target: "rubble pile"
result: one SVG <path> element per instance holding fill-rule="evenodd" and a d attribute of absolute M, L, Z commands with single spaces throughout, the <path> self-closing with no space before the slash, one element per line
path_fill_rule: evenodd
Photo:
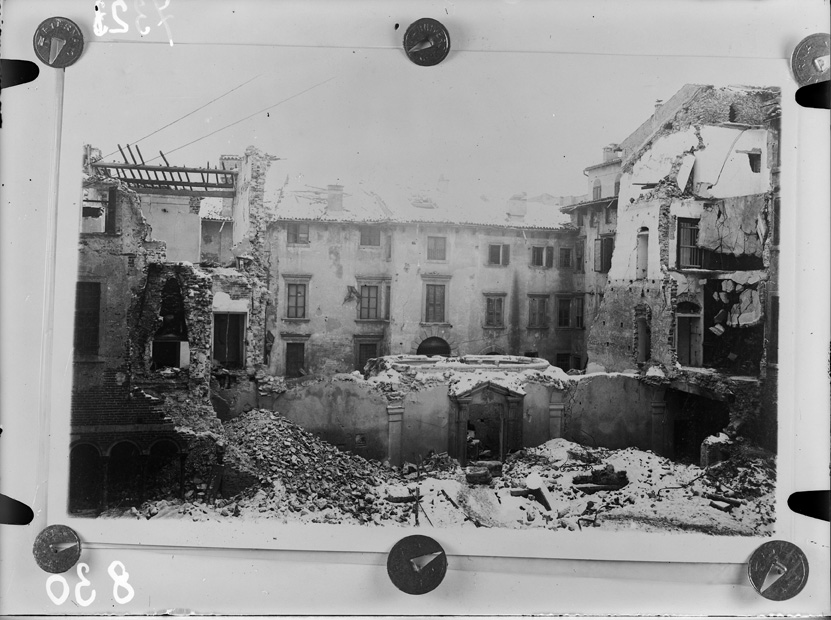
<path fill-rule="evenodd" d="M 335 508 L 335 519 L 350 515 L 361 521 L 367 521 L 375 511 L 372 506 L 378 499 L 377 486 L 397 478 L 395 472 L 377 463 L 341 451 L 275 413 L 264 410 L 254 410 L 226 424 L 226 433 L 229 443 L 237 447 L 248 459 L 252 470 L 259 478 L 262 488 L 254 497 L 258 508 L 279 506 L 294 512 L 314 512 Z"/>

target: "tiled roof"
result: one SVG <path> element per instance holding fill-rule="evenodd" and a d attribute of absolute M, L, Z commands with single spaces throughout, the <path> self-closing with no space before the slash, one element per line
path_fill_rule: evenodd
<path fill-rule="evenodd" d="M 597 207 L 606 208 L 613 207 L 617 207 L 618 196 L 613 197 L 608 197 L 595 200 L 587 201 L 563 207 L 560 210 L 564 213 L 571 213 L 578 209 L 587 209 Z"/>
<path fill-rule="evenodd" d="M 494 226 L 529 229 L 533 228 L 553 230 L 570 227 L 570 219 L 555 206 L 533 199 L 525 199 L 525 216 L 509 215 L 511 195 L 499 196 L 477 195 L 476 188 L 420 191 L 392 183 L 370 186 L 360 182 L 354 184 L 344 183 L 342 211 L 327 210 L 327 185 L 308 185 L 291 182 L 285 175 L 272 168 L 265 184 L 265 205 L 273 219 L 299 221 L 429 223 Z"/>

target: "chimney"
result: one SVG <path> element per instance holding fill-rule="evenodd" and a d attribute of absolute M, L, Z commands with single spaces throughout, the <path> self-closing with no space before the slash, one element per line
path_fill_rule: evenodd
<path fill-rule="evenodd" d="M 619 145 L 613 143 L 603 148 L 603 161 L 604 163 L 616 158 L 620 156 L 615 152 L 619 150 Z"/>
<path fill-rule="evenodd" d="M 332 212 L 339 212 L 343 210 L 343 186 L 330 184 L 327 187 L 328 194 L 327 199 L 327 211 Z"/>
<path fill-rule="evenodd" d="M 517 194 L 511 197 L 508 202 L 508 215 L 515 218 L 523 219 L 527 212 L 526 194 L 524 192 L 521 194 Z"/>
<path fill-rule="evenodd" d="M 658 111 L 662 106 L 664 102 L 660 99 L 659 99 L 655 101 L 655 112 L 657 113 Z"/>

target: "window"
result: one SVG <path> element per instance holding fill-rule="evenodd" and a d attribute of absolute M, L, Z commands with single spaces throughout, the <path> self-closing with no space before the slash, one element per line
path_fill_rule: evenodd
<path fill-rule="evenodd" d="M 379 319 L 379 287 L 376 285 L 363 285 L 360 290 L 361 299 L 360 300 L 360 308 L 359 315 L 360 319 Z"/>
<path fill-rule="evenodd" d="M 583 311 L 584 301 L 582 297 L 576 297 L 572 299 L 572 327 L 580 329 L 584 328 L 584 313 Z"/>
<path fill-rule="evenodd" d="M 614 196 L 618 196 L 620 192 L 621 179 L 621 175 L 617 175 L 615 179 L 614 188 Z"/>
<path fill-rule="evenodd" d="M 761 169 L 761 153 L 751 152 L 747 154 L 751 171 L 754 173 L 760 173 Z"/>
<path fill-rule="evenodd" d="M 505 244 L 501 245 L 497 244 L 489 244 L 488 265 L 509 265 L 510 246 Z"/>
<path fill-rule="evenodd" d="M 445 320 L 445 285 L 431 284 L 426 284 L 426 297 L 425 322 L 430 323 L 443 323 Z"/>
<path fill-rule="evenodd" d="M 581 228 L 584 224 L 584 215 L 582 211 L 577 213 L 577 226 Z"/>
<path fill-rule="evenodd" d="M 555 366 L 560 367 L 563 371 L 567 371 L 571 369 L 571 365 L 570 364 L 572 356 L 568 353 L 558 353 L 555 357 Z"/>
<path fill-rule="evenodd" d="M 637 266 L 636 275 L 637 279 L 644 279 L 647 277 L 648 269 L 648 257 L 649 235 L 649 230 L 645 227 L 641 227 L 638 233 L 637 240 Z"/>
<path fill-rule="evenodd" d="M 441 261 L 446 260 L 446 237 L 438 237 L 428 236 L 427 257 L 428 260 L 437 260 Z"/>
<path fill-rule="evenodd" d="M 604 211 L 605 223 L 608 224 L 612 224 L 612 217 L 613 207 L 609 206 L 611 207 L 607 207 Z"/>
<path fill-rule="evenodd" d="M 592 227 L 596 227 L 598 223 L 598 221 L 597 212 L 593 209 L 589 211 L 590 217 L 590 222 L 589 226 Z"/>
<path fill-rule="evenodd" d="M 559 266 L 562 268 L 572 268 L 572 248 L 559 248 Z"/>
<path fill-rule="evenodd" d="M 548 327 L 547 308 L 548 296 L 529 296 L 529 313 L 528 328 L 544 328 Z"/>
<path fill-rule="evenodd" d="M 99 351 L 99 332 L 101 284 L 97 282 L 77 282 L 76 294 L 74 336 L 75 353 L 81 355 L 97 355 Z"/>
<path fill-rule="evenodd" d="M 553 265 L 554 248 L 549 246 L 548 247 L 542 246 L 536 246 L 532 248 L 531 264 L 534 266 L 539 266 L 552 267 Z"/>
<path fill-rule="evenodd" d="M 82 208 L 82 233 L 95 233 L 116 234 L 116 208 L 118 196 L 117 187 L 108 188 L 106 198 L 99 198 L 103 194 L 99 194 L 92 189 L 87 190 L 98 198 L 84 198 Z"/>
<path fill-rule="evenodd" d="M 361 227 L 360 232 L 360 246 L 380 246 L 381 230 L 374 227 Z"/>
<path fill-rule="evenodd" d="M 306 293 L 307 285 L 298 283 L 289 283 L 287 287 L 287 305 L 286 318 L 306 318 Z"/>
<path fill-rule="evenodd" d="M 573 297 L 557 297 L 557 324 L 558 328 L 567 328 L 580 329 L 584 328 L 584 314 L 583 310 L 584 302 L 582 295 Z"/>
<path fill-rule="evenodd" d="M 287 227 L 287 243 L 292 244 L 309 244 L 309 225 L 300 223 L 289 223 Z"/>
<path fill-rule="evenodd" d="M 291 378 L 302 377 L 306 372 L 304 367 L 305 363 L 305 343 L 290 342 L 286 344 L 286 377 Z"/>
<path fill-rule="evenodd" d="M 575 249 L 575 271 L 580 272 L 584 271 L 585 242 L 582 238 L 576 241 L 574 251 Z"/>
<path fill-rule="evenodd" d="M 358 351 L 356 369 L 362 371 L 366 364 L 369 360 L 378 357 L 378 342 L 373 342 L 371 343 L 358 343 Z"/>
<path fill-rule="evenodd" d="M 686 218 L 678 218 L 678 235 L 677 260 L 678 268 L 693 268 L 702 266 L 703 251 L 697 245 L 699 232 L 698 228 L 699 220 Z"/>
<path fill-rule="evenodd" d="M 595 240 L 594 255 L 594 270 L 597 272 L 607 273 L 610 269 L 612 256 L 614 248 L 614 236 L 604 236 Z"/>
<path fill-rule="evenodd" d="M 559 298 L 558 303 L 557 326 L 561 328 L 566 328 L 571 327 L 570 318 L 571 314 L 571 299 L 567 298 Z"/>
<path fill-rule="evenodd" d="M 500 295 L 487 295 L 485 300 L 486 302 L 485 327 L 504 327 L 504 302 L 505 294 Z"/>
<path fill-rule="evenodd" d="M 239 313 L 214 313 L 213 349 L 212 358 L 227 368 L 242 368 L 244 364 L 244 352 L 245 314 Z"/>
<path fill-rule="evenodd" d="M 602 189 L 601 186 L 601 181 L 598 179 L 596 179 L 593 184 L 592 193 L 592 200 L 597 200 L 601 198 Z"/>

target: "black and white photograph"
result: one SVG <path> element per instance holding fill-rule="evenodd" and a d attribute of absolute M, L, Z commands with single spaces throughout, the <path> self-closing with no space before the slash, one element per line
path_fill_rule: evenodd
<path fill-rule="evenodd" d="M 548 83 L 529 78 L 528 58 L 458 59 L 440 77 L 455 84 L 446 92 L 430 69 L 411 65 L 403 80 L 399 55 L 344 51 L 275 50 L 198 52 L 220 77 L 206 82 L 191 53 L 173 48 L 146 54 L 124 88 L 96 112 L 83 153 L 74 342 L 69 512 L 102 518 L 259 519 L 317 524 L 578 530 L 592 528 L 741 535 L 771 534 L 776 469 L 780 89 L 774 85 L 685 83 L 677 77 L 637 82 L 643 60 L 534 58 L 532 75 L 559 75 Z M 413 36 L 447 46 L 441 22 L 426 19 Z M 600 78 L 616 99 L 579 90 L 586 72 Z"/>
<path fill-rule="evenodd" d="M 60 71 L 42 95 L 62 111 L 42 148 L 44 175 L 33 179 L 54 190 L 54 268 L 45 267 L 44 300 L 28 312 L 54 322 L 40 349 L 41 382 L 30 391 L 46 440 L 37 450 L 40 481 L 48 479 L 50 520 L 96 535 L 95 544 L 166 545 L 268 549 L 378 551 L 411 534 L 431 537 L 458 554 L 598 560 L 666 558 L 705 563 L 710 549 L 745 550 L 789 536 L 793 515 L 782 515 L 795 478 L 794 432 L 806 433 L 794 394 L 802 384 L 794 294 L 803 216 L 794 147 L 801 137 L 787 62 L 736 50 L 730 56 L 672 44 L 667 11 L 652 25 L 642 3 L 609 45 L 590 43 L 624 14 L 606 4 L 487 2 L 478 16 L 469 2 L 385 3 L 204 2 L 97 0 L 81 13 L 43 14 L 32 45 L 42 71 Z M 119 582 L 112 565 L 136 575 L 136 565 L 116 556 L 97 581 Z M 2 367 L 8 369 L 23 335 L 10 334 Z M 679 3 L 691 23 L 703 25 L 690 3 Z M 750 21 L 736 29 L 737 40 L 754 32 Z M 567 7 L 571 26 L 552 26 Z M 54 604 L 61 585 L 47 583 Z"/>

